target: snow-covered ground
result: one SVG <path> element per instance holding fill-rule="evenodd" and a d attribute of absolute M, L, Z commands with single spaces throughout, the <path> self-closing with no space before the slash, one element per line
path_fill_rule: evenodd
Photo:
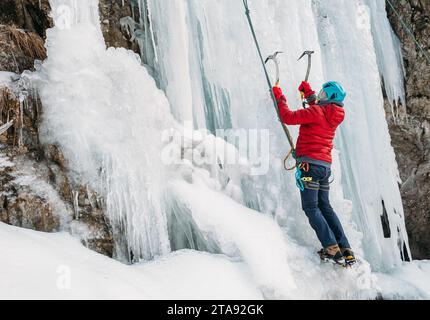
<path fill-rule="evenodd" d="M 126 265 L 87 249 L 76 239 L 65 233 L 48 234 L 14 227 L 0 223 L 0 299 L 262 299 L 262 294 L 253 283 L 243 263 L 233 261 L 225 256 L 185 250 L 173 253 L 147 264 Z"/>
<path fill-rule="evenodd" d="M 76 239 L 65 233 L 48 234 L 15 227 L 0 223 L 0 299 L 264 299 L 262 293 L 245 264 L 222 255 L 216 255 L 189 250 L 175 252 L 152 262 L 133 265 L 126 265 L 87 249 Z M 407 263 L 387 274 L 377 274 L 377 284 L 384 299 L 430 299 L 430 260 L 421 262 Z M 306 280 L 306 276 L 296 281 L 300 290 L 304 289 Z"/>
<path fill-rule="evenodd" d="M 378 283 L 381 289 L 382 296 L 387 299 L 423 299 L 430 300 L 430 261 L 426 260 L 424 261 L 414 261 L 411 263 L 403 263 L 402 267 L 395 268 L 384 274 L 377 274 L 379 280 Z"/>

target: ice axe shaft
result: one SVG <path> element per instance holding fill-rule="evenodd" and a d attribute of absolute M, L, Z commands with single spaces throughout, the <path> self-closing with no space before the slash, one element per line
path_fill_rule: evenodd
<path fill-rule="evenodd" d="M 299 57 L 298 61 L 301 60 L 306 54 L 308 57 L 308 65 L 305 80 L 303 81 L 308 82 L 312 66 L 312 54 L 314 54 L 314 51 L 306 51 Z M 306 102 L 302 94 L 303 101 L 302 106 L 303 104 L 303 108 L 306 108 Z"/>
<path fill-rule="evenodd" d="M 314 54 L 314 51 L 305 51 L 300 57 L 298 60 L 298 61 L 301 60 L 306 54 L 308 57 L 308 66 L 306 75 L 305 80 L 307 82 L 308 82 L 312 65 L 312 54 Z"/>

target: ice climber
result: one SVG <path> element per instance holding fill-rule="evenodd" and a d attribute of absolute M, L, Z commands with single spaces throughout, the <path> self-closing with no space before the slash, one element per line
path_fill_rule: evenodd
<path fill-rule="evenodd" d="M 291 111 L 288 106 L 287 101 L 280 87 L 276 86 L 273 90 L 279 109 L 282 122 L 288 125 L 301 125 L 295 155 L 301 175 L 301 183 L 303 187 L 301 193 L 302 207 L 323 248 L 319 253 L 323 260 L 329 260 L 341 265 L 351 265 L 355 263 L 355 257 L 338 217 L 330 204 L 329 195 L 332 158 L 333 141 L 337 127 L 343 122 L 345 115 L 343 104 L 346 94 L 341 85 L 335 82 L 329 82 L 324 85 L 317 97 L 309 83 L 303 81 L 298 89 L 302 94 L 309 104 L 309 108 L 296 111 Z"/>

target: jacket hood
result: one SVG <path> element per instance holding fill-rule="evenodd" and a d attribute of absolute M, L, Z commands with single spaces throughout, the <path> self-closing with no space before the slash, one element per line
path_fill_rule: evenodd
<path fill-rule="evenodd" d="M 328 123 L 334 127 L 338 126 L 342 123 L 345 118 L 345 112 L 344 108 L 336 104 L 332 103 L 322 107 L 325 117 Z"/>

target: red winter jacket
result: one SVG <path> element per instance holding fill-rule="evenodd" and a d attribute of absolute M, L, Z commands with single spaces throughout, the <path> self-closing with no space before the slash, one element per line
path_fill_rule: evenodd
<path fill-rule="evenodd" d="M 296 148 L 296 154 L 297 158 L 303 157 L 307 157 L 325 162 L 332 163 L 332 157 L 333 141 L 335 136 L 335 132 L 337 128 L 343 121 L 345 117 L 345 112 L 343 108 L 335 104 L 330 104 L 322 106 L 316 105 L 315 102 L 311 103 L 309 108 L 296 111 L 290 111 L 285 97 L 279 88 L 279 92 L 275 92 L 282 122 L 288 125 L 301 125 Z"/>

